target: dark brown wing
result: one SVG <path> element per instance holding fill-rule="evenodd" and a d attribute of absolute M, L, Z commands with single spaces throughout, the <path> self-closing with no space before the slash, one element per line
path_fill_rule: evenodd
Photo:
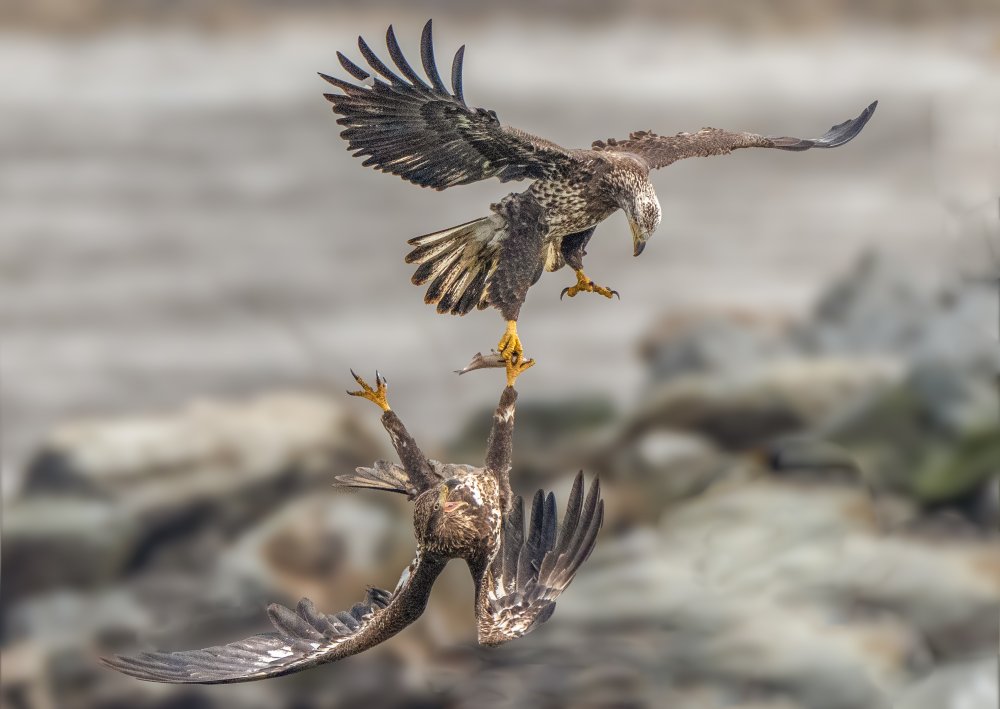
<path fill-rule="evenodd" d="M 322 74 L 324 79 L 342 90 L 344 94 L 324 94 L 341 117 L 337 122 L 347 128 L 341 134 L 356 157 L 366 157 L 363 164 L 401 177 L 416 184 L 440 190 L 497 176 L 503 181 L 558 176 L 573 163 L 566 150 L 550 142 L 513 128 L 501 126 L 494 111 L 470 107 L 465 103 L 462 87 L 463 45 L 454 56 L 451 77 L 451 91 L 442 81 L 434 61 L 431 27 L 429 20 L 424 27 L 421 42 L 421 59 L 426 77 L 421 77 L 404 58 L 391 25 L 386 36 L 388 50 L 399 74 L 382 62 L 361 37 L 358 41 L 361 53 L 375 75 L 358 66 L 338 52 L 338 58 L 344 69 L 356 79 L 370 84 L 358 85 Z"/>
<path fill-rule="evenodd" d="M 423 612 L 434 581 L 445 565 L 444 560 L 423 558 L 419 554 L 403 574 L 394 592 L 371 588 L 364 600 L 347 611 L 329 615 L 318 613 L 309 599 L 302 599 L 294 611 L 277 604 L 269 606 L 268 615 L 277 631 L 252 636 L 239 642 L 199 650 L 164 653 L 146 652 L 133 657 L 117 656 L 101 659 L 106 666 L 139 679 L 153 682 L 211 684 L 244 682 L 288 674 L 357 654 L 386 640 L 414 621 Z"/>
<path fill-rule="evenodd" d="M 412 481 L 405 468 L 399 465 L 379 459 L 372 467 L 359 467 L 352 473 L 342 474 L 335 477 L 335 486 L 376 489 L 405 494 L 412 500 L 422 491 Z"/>
<path fill-rule="evenodd" d="M 486 573 L 486 578 L 478 585 L 477 620 L 479 643 L 487 645 L 498 645 L 526 634 L 550 618 L 555 609 L 555 599 L 569 586 L 581 564 L 588 558 L 594 547 L 597 534 L 603 522 L 603 502 L 600 498 L 600 484 L 595 478 L 584 501 L 582 471 L 575 479 L 562 526 L 557 529 L 556 508 L 553 494 L 544 495 L 540 489 L 534 497 L 527 538 L 524 533 L 522 499 L 517 497 L 505 522 L 501 549 Z"/>
<path fill-rule="evenodd" d="M 611 138 L 607 142 L 597 141 L 592 146 L 594 150 L 629 153 L 642 157 L 651 169 L 664 167 L 682 158 L 727 154 L 736 149 L 754 147 L 799 151 L 815 148 L 833 148 L 846 144 L 859 134 L 874 112 L 877 105 L 875 100 L 857 118 L 835 125 L 821 137 L 816 139 L 804 139 L 789 137 L 769 137 L 745 132 L 731 132 L 714 128 L 705 128 L 695 133 L 682 133 L 672 136 L 660 136 L 651 132 L 642 131 L 632 133 L 627 140 L 617 141 Z"/>

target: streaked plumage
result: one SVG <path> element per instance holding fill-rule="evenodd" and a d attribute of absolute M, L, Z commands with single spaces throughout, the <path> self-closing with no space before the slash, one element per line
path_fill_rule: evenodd
<path fill-rule="evenodd" d="M 358 377 L 363 390 L 356 393 L 384 407 L 383 421 L 402 464 L 381 461 L 337 478 L 342 486 L 399 492 L 414 501 L 414 529 L 418 544 L 415 558 L 402 574 L 393 592 L 370 587 L 363 600 L 342 613 L 320 613 L 308 599 L 302 599 L 294 610 L 274 603 L 266 610 L 275 630 L 232 643 L 200 650 L 163 653 L 147 652 L 133 657 L 117 656 L 102 660 L 107 666 L 140 679 L 157 682 L 210 684 L 242 682 L 288 674 L 357 654 L 395 635 L 423 614 L 433 583 L 451 558 L 465 559 L 475 580 L 478 639 L 484 645 L 498 645 L 529 632 L 552 616 L 556 601 L 593 549 L 603 518 L 603 503 L 596 478 L 584 497 L 582 473 L 575 478 L 562 525 L 557 525 L 555 500 L 551 493 L 536 492 L 525 533 L 522 499 L 511 494 L 509 471 L 517 391 L 510 384 L 503 390 L 490 434 L 485 467 L 445 464 L 426 458 L 385 400 L 385 381 L 378 376 L 378 388 L 373 390 Z"/>
<path fill-rule="evenodd" d="M 586 247 L 596 225 L 618 209 L 624 209 L 632 227 L 634 255 L 639 255 L 660 221 L 660 206 L 648 177 L 649 171 L 688 157 L 726 154 L 740 148 L 758 147 L 797 151 L 841 146 L 855 137 L 869 120 L 877 103 L 872 103 L 858 117 L 835 126 L 819 139 L 775 137 L 710 128 L 664 137 L 648 131 L 633 132 L 626 140 L 596 141 L 590 149 L 568 149 L 500 122 L 494 111 L 467 105 L 462 82 L 464 46 L 454 55 L 449 86 L 441 79 L 434 57 L 430 20 L 421 34 L 420 53 L 423 76 L 406 60 L 390 25 L 385 40 L 394 68 L 382 61 L 361 37 L 357 44 L 370 72 L 338 52 L 341 67 L 358 83 L 320 74 L 343 93 L 325 94 L 344 129 L 341 134 L 355 156 L 364 158 L 363 164 L 423 186 L 440 190 L 493 177 L 502 181 L 533 180 L 531 186 L 492 205 L 490 214 L 471 222 L 409 240 L 413 249 L 405 260 L 418 266 L 411 281 L 428 287 L 424 299 L 442 313 L 464 314 L 475 308 L 497 307 L 512 328 L 528 290 L 545 270 L 554 271 L 568 263 L 577 272 L 578 284 L 563 291 L 572 296 L 581 291 L 599 292 L 610 297 L 613 291 L 596 287 L 582 272 Z M 500 344 L 521 348 L 514 330 Z"/>

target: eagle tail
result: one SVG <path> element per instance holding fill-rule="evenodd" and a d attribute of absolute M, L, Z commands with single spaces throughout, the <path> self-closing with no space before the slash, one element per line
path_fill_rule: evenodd
<path fill-rule="evenodd" d="M 498 265 L 504 226 L 502 219 L 495 216 L 489 216 L 436 232 L 410 239 L 407 243 L 415 247 L 406 257 L 405 262 L 419 264 L 411 279 L 415 285 L 429 284 L 424 300 L 429 304 L 436 304 L 437 312 L 463 315 L 475 308 L 484 309 L 489 306 L 488 283 Z"/>

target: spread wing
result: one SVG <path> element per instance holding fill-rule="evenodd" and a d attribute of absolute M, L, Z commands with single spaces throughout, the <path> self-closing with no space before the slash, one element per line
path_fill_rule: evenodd
<path fill-rule="evenodd" d="M 557 531 L 556 507 L 553 494 L 544 495 L 540 489 L 534 496 L 527 538 L 524 533 L 522 499 L 517 497 L 505 522 L 502 546 L 480 585 L 480 597 L 477 601 L 477 620 L 479 643 L 487 645 L 498 645 L 526 634 L 550 618 L 555 609 L 555 599 L 569 586 L 581 564 L 588 558 L 594 547 L 597 534 L 603 522 L 603 502 L 600 498 L 600 484 L 595 478 L 584 501 L 582 471 L 575 479 L 562 525 Z"/>
<path fill-rule="evenodd" d="M 377 489 L 404 494 L 412 500 L 422 491 L 411 480 L 405 468 L 399 465 L 379 459 L 372 467 L 359 467 L 352 473 L 342 474 L 335 477 L 335 486 L 345 487 Z"/>
<path fill-rule="evenodd" d="M 338 58 L 343 68 L 364 86 L 321 74 L 324 79 L 341 90 L 343 94 L 324 94 L 340 117 L 337 122 L 346 128 L 341 134 L 356 157 L 365 157 L 364 165 L 397 175 L 415 184 L 440 190 L 497 176 L 503 181 L 559 175 L 573 162 L 566 150 L 550 142 L 519 130 L 501 125 L 494 111 L 468 107 L 463 96 L 462 73 L 464 46 L 455 54 L 451 75 L 451 90 L 444 84 L 438 72 L 433 53 L 431 24 L 429 20 L 423 28 L 420 51 L 425 77 L 420 76 L 405 59 L 390 25 L 385 42 L 398 73 L 385 64 L 359 36 L 359 50 L 375 75 L 353 63 L 338 51 Z"/>
<path fill-rule="evenodd" d="M 661 136 L 651 132 L 643 131 L 632 133 L 627 140 L 596 141 L 592 146 L 594 150 L 630 153 L 642 157 L 651 169 L 664 167 L 682 158 L 727 154 L 736 149 L 753 147 L 800 151 L 816 148 L 834 148 L 846 144 L 859 134 L 874 112 L 877 105 L 875 100 L 857 118 L 835 125 L 820 138 L 804 139 L 789 137 L 770 137 L 744 132 L 734 132 L 713 128 L 704 128 L 695 133 L 682 133 L 672 136 Z"/>
<path fill-rule="evenodd" d="M 363 601 L 346 611 L 328 615 L 317 612 L 311 600 L 302 599 L 294 611 L 274 603 L 266 611 L 276 631 L 252 636 L 239 642 L 198 650 L 163 653 L 145 652 L 133 657 L 117 656 L 101 659 L 106 666 L 139 679 L 156 682 L 210 684 L 243 682 L 288 674 L 357 654 L 384 641 L 414 621 L 424 610 L 433 582 L 444 567 L 444 560 L 423 558 L 420 553 L 403 574 L 394 593 L 371 587 Z"/>

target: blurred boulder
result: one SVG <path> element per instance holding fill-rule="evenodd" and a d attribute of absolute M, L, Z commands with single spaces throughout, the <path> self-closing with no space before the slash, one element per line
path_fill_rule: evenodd
<path fill-rule="evenodd" d="M 141 523 L 115 504 L 104 500 L 67 497 L 37 496 L 7 505 L 4 510 L 2 549 L 5 570 L 0 611 L 4 613 L 10 605 L 29 593 L 40 589 L 61 587 L 92 588 L 108 584 L 121 575 L 135 551 Z"/>
<path fill-rule="evenodd" d="M 296 477 L 315 478 L 328 472 L 330 464 L 368 460 L 382 450 L 365 429 L 331 400 L 320 396 L 287 393 L 266 395 L 241 402 L 199 401 L 174 414 L 73 422 L 55 430 L 29 465 L 24 481 L 23 494 L 88 492 L 114 499 L 147 503 L 164 491 L 196 497 L 229 493 L 260 480 L 272 479 L 293 469 Z M 175 492 L 176 487 L 188 492 Z"/>
<path fill-rule="evenodd" d="M 904 691 L 896 698 L 895 709 L 995 709 L 999 692 L 997 658 L 993 656 L 946 665 L 938 668 L 932 673 Z"/>
<path fill-rule="evenodd" d="M 330 483 L 334 473 L 372 462 L 382 450 L 376 439 L 328 399 L 315 396 L 286 394 L 263 396 L 242 403 L 200 402 L 175 414 L 67 424 L 53 433 L 29 468 L 22 493 L 5 506 L 4 516 L 15 523 L 3 538 L 7 577 L 5 596 L 12 588 L 19 594 L 57 586 L 80 587 L 108 581 L 110 577 L 155 564 L 195 568 L 209 563 L 218 547 L 295 495 Z"/>
<path fill-rule="evenodd" d="M 927 672 L 937 662 L 996 649 L 996 608 L 1000 600 L 1000 561 L 993 546 L 978 539 L 932 543 L 915 535 L 883 535 L 874 521 L 868 498 L 856 487 L 759 480 L 715 485 L 700 497 L 665 513 L 660 529 L 641 529 L 617 539 L 603 538 L 569 593 L 558 601 L 559 630 L 543 636 L 552 645 L 576 626 L 592 640 L 582 644 L 607 667 L 613 657 L 637 647 L 658 659 L 641 676 L 660 676 L 673 692 L 699 686 L 744 699 L 760 691 L 760 702 L 835 709 L 889 706 L 891 697 Z M 698 705 L 679 700 L 677 706 Z"/>
<path fill-rule="evenodd" d="M 882 358 L 838 358 L 790 359 L 771 362 L 737 372 L 683 375 L 664 381 L 650 390 L 634 412 L 623 423 L 617 445 L 625 444 L 650 430 L 666 429 L 697 432 L 725 449 L 736 450 L 758 445 L 774 437 L 805 430 L 850 404 L 863 394 L 889 385 L 901 375 L 895 362 Z"/>
<path fill-rule="evenodd" d="M 818 429 L 821 435 L 843 445 L 854 453 L 871 480 L 881 486 L 904 492 L 923 504 L 930 506 L 976 498 L 985 485 L 1000 477 L 1000 427 L 996 420 L 996 393 L 989 380 L 947 364 L 929 362 L 916 365 L 904 379 L 887 389 L 872 393 L 856 404 L 834 415 Z"/>
<path fill-rule="evenodd" d="M 238 538 L 217 560 L 223 575 L 251 580 L 273 596 L 272 600 L 295 603 L 303 596 L 308 596 L 321 608 L 330 612 L 348 607 L 361 598 L 367 585 L 392 587 L 413 556 L 415 545 L 412 530 L 412 505 L 402 496 L 373 493 L 348 493 L 332 489 L 291 500 Z"/>
<path fill-rule="evenodd" d="M 534 488 L 545 485 L 557 474 L 564 472 L 566 468 L 575 469 L 589 466 L 604 447 L 620 416 L 607 396 L 583 394 L 572 398 L 517 404 L 517 431 L 513 457 L 516 478 L 515 491 L 532 493 Z M 467 424 L 447 447 L 447 459 L 474 464 L 482 464 L 495 408 L 490 405 L 469 418 Z"/>
<path fill-rule="evenodd" d="M 654 324 L 639 342 L 639 353 L 648 368 L 650 377 L 655 381 L 692 373 L 716 373 L 757 366 L 766 361 L 790 356 L 795 350 L 787 335 L 785 323 L 748 314 L 711 312 L 669 316 Z"/>
<path fill-rule="evenodd" d="M 805 352 L 832 354 L 891 354 L 915 363 L 934 362 L 947 364 L 964 369 L 995 368 L 1000 356 L 996 343 L 996 283 L 971 282 L 934 286 L 915 280 L 905 268 L 892 263 L 883 253 L 869 252 L 864 254 L 850 271 L 830 286 L 817 302 L 811 318 L 798 325 L 793 332 L 793 341 Z"/>

